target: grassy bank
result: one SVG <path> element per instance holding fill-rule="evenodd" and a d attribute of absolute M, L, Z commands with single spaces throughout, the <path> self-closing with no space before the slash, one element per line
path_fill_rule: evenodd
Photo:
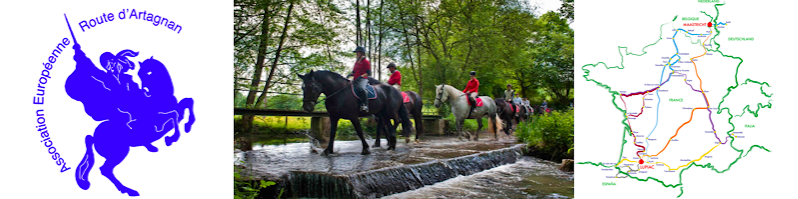
<path fill-rule="evenodd" d="M 253 121 L 254 129 L 254 135 L 250 135 L 243 132 L 239 132 L 241 116 L 234 116 L 235 128 L 238 136 L 254 136 L 258 138 L 256 143 L 261 144 L 280 144 L 296 142 L 305 142 L 307 137 L 302 134 L 310 128 L 311 117 L 294 117 L 272 116 L 256 116 Z M 349 120 L 339 120 L 336 136 L 336 140 L 353 140 L 358 139 L 354 126 Z M 360 120 L 364 133 L 372 137 L 376 137 L 376 122 L 369 122 L 369 118 L 361 118 Z M 399 133 L 402 129 L 401 125 L 396 129 Z M 399 138 L 404 138 L 398 133 Z M 474 122 L 474 130 L 477 124 Z M 412 119 L 410 123 L 415 123 Z M 384 138 L 384 135 L 380 137 Z"/>
<path fill-rule="evenodd" d="M 529 154 L 542 158 L 557 161 L 564 159 L 573 159 L 574 155 L 573 151 L 574 143 L 574 110 L 570 109 L 566 111 L 552 111 L 550 115 L 538 116 L 533 119 L 534 122 L 523 122 L 519 124 L 516 133 L 518 140 L 526 143 L 529 147 Z"/>

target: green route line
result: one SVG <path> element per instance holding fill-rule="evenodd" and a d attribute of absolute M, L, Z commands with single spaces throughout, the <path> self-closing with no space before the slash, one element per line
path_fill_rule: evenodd
<path fill-rule="evenodd" d="M 723 170 L 718 170 L 715 166 L 710 163 L 703 165 L 692 162 L 685 168 L 679 172 L 679 183 L 675 184 L 667 184 L 661 180 L 653 177 L 648 177 L 644 179 L 639 178 L 622 171 L 617 165 L 613 166 L 608 166 L 592 162 L 579 162 L 576 164 L 590 165 L 608 168 L 614 167 L 620 173 L 625 175 L 630 178 L 643 182 L 651 180 L 658 182 L 667 188 L 680 188 L 680 193 L 677 197 L 681 197 L 684 193 L 682 179 L 682 174 L 690 168 L 694 166 L 702 168 L 707 168 L 720 174 L 727 171 L 742 158 L 745 157 L 755 148 L 761 149 L 768 152 L 772 152 L 763 146 L 757 145 L 753 145 L 746 151 L 738 148 L 734 146 L 735 137 L 731 134 L 736 127 L 731 121 L 734 117 L 741 117 L 747 112 L 751 113 L 754 117 L 758 117 L 759 111 L 763 108 L 772 108 L 772 104 L 769 100 L 766 106 L 762 103 L 758 103 L 755 111 L 750 109 L 750 105 L 746 105 L 740 115 L 733 115 L 728 107 L 721 108 L 716 112 L 721 115 L 723 110 L 726 110 L 729 117 L 728 122 L 733 128 L 726 132 L 732 139 L 729 145 L 731 148 L 739 153 L 738 157 Z M 660 32 L 659 39 L 655 42 L 644 47 L 641 54 L 629 53 L 627 47 L 618 47 L 621 58 L 621 65 L 610 67 L 604 62 L 599 62 L 595 64 L 589 64 L 583 65 L 582 69 L 585 73 L 584 77 L 586 81 L 592 82 L 605 89 L 613 96 L 612 102 L 616 109 L 620 111 L 624 116 L 621 122 L 625 127 L 622 136 L 621 152 L 617 162 L 620 162 L 623 153 L 623 149 L 627 141 L 625 140 L 626 132 L 632 133 L 626 121 L 626 111 L 621 108 L 615 103 L 616 95 L 620 95 L 618 91 L 613 91 L 611 87 L 588 77 L 591 71 L 586 68 L 589 66 L 596 67 L 603 64 L 606 69 L 619 68 L 617 69 L 624 69 L 624 56 L 633 55 L 634 56 L 641 56 L 647 53 L 645 49 L 658 43 L 662 38 L 662 27 L 668 23 L 660 25 Z M 735 69 L 735 85 L 727 88 L 727 92 L 717 107 L 721 107 L 722 104 L 732 91 L 742 85 L 752 83 L 760 85 L 760 93 L 769 98 L 774 94 L 767 94 L 764 90 L 764 86 L 771 87 L 767 82 L 761 82 L 748 79 L 742 84 L 739 84 L 738 77 L 740 67 L 743 62 L 742 58 L 724 54 L 720 50 L 721 45 L 714 39 L 721 34 L 716 25 L 713 27 L 717 33 L 710 40 L 714 49 L 707 48 L 707 52 L 713 52 L 720 53 L 722 56 L 738 60 L 740 61 Z M 716 16 L 713 17 L 702 11 L 700 12 L 711 18 L 711 21 L 716 24 L 720 13 L 718 7 L 726 4 L 715 4 Z M 621 49 L 626 49 L 628 53 L 624 54 Z M 677 14 L 672 21 L 674 21 L 678 18 Z"/>

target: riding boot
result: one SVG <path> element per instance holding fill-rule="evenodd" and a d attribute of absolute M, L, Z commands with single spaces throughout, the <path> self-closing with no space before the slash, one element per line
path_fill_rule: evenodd
<path fill-rule="evenodd" d="M 367 79 L 363 78 L 358 78 L 355 82 L 355 87 L 356 95 L 357 95 L 359 99 L 360 111 L 363 112 L 369 112 L 368 107 L 368 98 L 367 96 L 365 87 L 366 87 L 368 82 Z"/>
<path fill-rule="evenodd" d="M 469 93 L 468 99 L 471 103 L 471 107 L 470 111 L 473 112 L 475 112 L 476 104 L 475 100 Z"/>

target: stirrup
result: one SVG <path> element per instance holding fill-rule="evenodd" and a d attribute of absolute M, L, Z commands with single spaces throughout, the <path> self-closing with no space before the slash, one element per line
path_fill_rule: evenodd
<path fill-rule="evenodd" d="M 369 110 L 368 106 L 360 106 L 360 111 L 365 112 L 369 112 Z"/>

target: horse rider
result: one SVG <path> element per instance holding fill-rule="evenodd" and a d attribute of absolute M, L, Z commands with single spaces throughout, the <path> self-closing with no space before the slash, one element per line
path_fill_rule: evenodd
<path fill-rule="evenodd" d="M 466 87 L 463 91 L 465 94 L 469 102 L 471 102 L 471 112 L 475 111 L 476 105 L 475 99 L 478 95 L 479 82 L 476 77 L 476 72 L 471 70 L 470 74 L 470 78 L 471 78 L 468 82 Z"/>
<path fill-rule="evenodd" d="M 542 107 L 545 112 L 547 109 L 547 103 L 545 99 L 544 99 L 542 103 Z"/>
<path fill-rule="evenodd" d="M 370 62 L 366 59 L 365 54 L 365 48 L 360 46 L 355 48 L 356 57 L 356 61 L 354 65 L 352 73 L 350 74 L 353 78 L 352 82 L 354 87 L 355 93 L 359 99 L 360 111 L 364 112 L 368 112 L 368 100 L 366 92 L 366 87 L 368 84 L 368 77 L 371 73 L 371 67 Z"/>
<path fill-rule="evenodd" d="M 528 98 L 524 98 L 524 100 L 522 102 L 523 106 L 526 108 L 528 113 L 531 112 L 532 109 L 530 105 L 530 100 L 529 102 Z"/>
<path fill-rule="evenodd" d="M 387 83 L 398 90 L 401 91 L 401 81 L 402 77 L 400 72 L 397 69 L 396 71 L 396 66 L 393 62 L 389 63 L 387 67 L 391 73 L 390 77 Z"/>
<path fill-rule="evenodd" d="M 515 105 L 513 102 L 515 96 L 516 98 L 515 92 L 512 88 L 511 84 L 507 84 L 507 90 L 504 91 L 504 98 L 508 103 L 511 107 L 511 108 L 514 112 L 517 107 L 513 106 Z M 515 112 L 514 113 L 517 117 L 517 112 Z"/>
<path fill-rule="evenodd" d="M 504 98 L 508 103 L 512 103 L 512 99 L 514 98 L 515 94 L 515 92 L 512 88 L 511 84 L 507 84 L 507 90 L 504 91 Z"/>

